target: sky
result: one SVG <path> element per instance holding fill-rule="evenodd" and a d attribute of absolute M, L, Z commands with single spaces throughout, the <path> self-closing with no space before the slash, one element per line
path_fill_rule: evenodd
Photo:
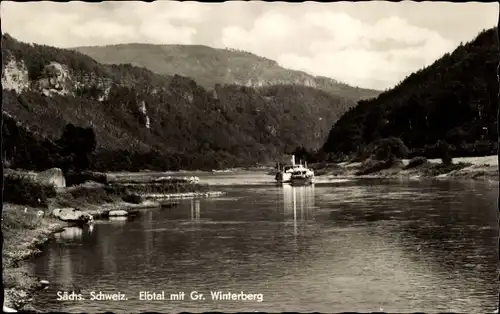
<path fill-rule="evenodd" d="M 497 3 L 486 3 L 390 2 L 374 1 L 358 3 L 352 2 L 319 3 L 315 2 L 294 3 L 253 1 L 249 2 L 234 1 L 217 3 L 158 1 L 152 3 L 129 1 L 106 1 L 99 3 L 71 2 L 61 3 L 45 1 L 35 2 L 18 2 L 2 1 L 0 9 L 2 31 L 22 41 L 66 48 L 70 47 L 130 43 L 175 44 L 197 44 L 220 48 L 230 48 L 241 49 L 276 61 L 283 67 L 303 71 L 315 75 L 327 76 L 354 86 L 384 90 L 392 87 L 414 71 L 431 64 L 445 53 L 453 51 L 461 42 L 465 43 L 472 40 L 480 31 L 496 26 L 499 8 Z"/>

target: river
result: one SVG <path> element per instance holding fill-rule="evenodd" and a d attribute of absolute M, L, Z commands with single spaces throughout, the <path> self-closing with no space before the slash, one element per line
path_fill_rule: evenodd
<path fill-rule="evenodd" d="M 49 280 L 51 285 L 34 297 L 34 306 L 43 311 L 86 312 L 163 312 L 248 311 L 391 312 L 492 312 L 498 303 L 498 287 L 496 273 L 498 264 L 497 227 L 497 183 L 432 181 L 328 180 L 306 187 L 276 186 L 269 182 L 272 177 L 261 174 L 237 175 L 226 173 L 201 176 L 202 180 L 228 193 L 218 198 L 180 201 L 179 206 L 168 209 L 153 209 L 135 218 L 97 222 L 92 229 L 69 229 L 47 244 L 44 253 L 32 262 L 33 272 L 40 278 Z M 167 297 L 184 291 L 184 300 L 145 301 L 138 298 L 141 291 L 165 292 Z M 253 294 L 256 300 L 212 300 L 211 293 L 216 291 Z M 127 301 L 91 300 L 91 291 L 126 294 Z M 82 294 L 85 301 L 57 301 L 57 291 L 75 291 Z M 194 291 L 204 294 L 206 300 L 191 300 L 190 295 Z"/>

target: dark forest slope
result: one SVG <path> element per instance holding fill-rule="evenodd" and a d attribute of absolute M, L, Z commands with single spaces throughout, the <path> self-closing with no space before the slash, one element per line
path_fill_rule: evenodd
<path fill-rule="evenodd" d="M 339 118 L 354 102 L 311 87 L 292 85 L 283 85 L 254 88 L 231 85 L 223 86 L 218 85 L 210 92 L 188 77 L 158 75 L 148 70 L 128 65 L 102 65 L 89 57 L 74 51 L 45 46 L 24 44 L 5 34 L 2 38 L 3 65 L 2 80 L 4 93 L 2 103 L 4 112 L 10 115 L 20 127 L 28 129 L 41 141 L 46 139 L 53 142 L 58 139 L 67 124 L 93 129 L 97 143 L 93 164 L 95 169 L 136 170 L 141 168 L 168 169 L 184 168 L 189 169 L 241 166 L 271 161 L 298 146 L 314 149 L 322 146 L 332 122 Z M 29 161 L 16 161 L 17 156 L 13 147 L 7 147 L 13 166 L 29 168 Z M 11 145 L 22 145 L 11 139 Z"/>
<path fill-rule="evenodd" d="M 339 119 L 334 125 L 324 146 L 324 150 L 335 155 L 354 154 L 370 149 L 370 145 L 379 139 L 392 136 L 400 138 L 411 150 L 413 155 L 424 155 L 428 157 L 435 157 L 435 144 L 440 140 L 449 143 L 453 156 L 463 156 L 495 154 L 497 145 L 497 101 L 496 96 L 498 89 L 496 70 L 499 59 L 498 46 L 496 38 L 496 29 L 490 29 L 481 33 L 472 41 L 455 49 L 451 54 L 446 54 L 430 66 L 410 75 L 402 82 L 392 89 L 382 93 L 375 99 L 360 102 Z"/>

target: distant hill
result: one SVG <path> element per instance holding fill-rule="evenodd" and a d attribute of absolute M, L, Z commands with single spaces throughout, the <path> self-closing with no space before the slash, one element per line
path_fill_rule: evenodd
<path fill-rule="evenodd" d="M 313 150 L 322 146 L 332 123 L 356 103 L 315 88 L 297 85 L 275 85 L 256 88 L 233 85 L 217 85 L 209 91 L 200 86 L 192 78 L 156 74 L 146 69 L 128 65 L 104 65 L 87 56 L 76 51 L 23 43 L 5 34 L 2 38 L 2 110 L 5 117 L 9 117 L 6 153 L 12 167 L 37 169 L 58 166 L 58 156 L 52 156 L 53 152 L 63 151 L 53 147 L 68 124 L 93 129 L 97 146 L 91 167 L 98 170 L 182 169 L 206 169 L 250 165 L 269 162 L 301 145 Z"/>
<path fill-rule="evenodd" d="M 166 75 L 178 75 L 190 77 L 206 89 L 212 89 L 217 84 L 243 85 L 253 87 L 276 85 L 303 85 L 323 90 L 348 100 L 356 100 L 374 97 L 380 93 L 378 91 L 353 87 L 330 78 L 313 76 L 304 72 L 291 70 L 279 66 L 277 62 L 248 52 L 232 49 L 217 49 L 200 45 L 163 45 L 141 44 L 121 44 L 106 46 L 78 47 L 73 49 L 87 55 L 104 64 L 130 64 L 148 69 L 156 73 Z"/>
<path fill-rule="evenodd" d="M 498 87 L 496 71 L 499 60 L 498 45 L 496 37 L 496 29 L 490 29 L 480 33 L 473 41 L 458 47 L 451 53 L 446 54 L 431 65 L 412 74 L 392 89 L 382 93 L 376 99 L 360 101 L 357 106 L 352 108 L 335 123 L 323 148 L 327 152 L 335 155 L 344 154 L 349 155 L 361 153 L 379 139 L 392 136 L 400 138 L 411 150 L 413 155 L 422 155 L 430 157 L 436 155 L 436 145 L 439 140 L 449 143 L 452 156 L 474 156 L 496 154 L 497 146 L 497 99 Z"/>

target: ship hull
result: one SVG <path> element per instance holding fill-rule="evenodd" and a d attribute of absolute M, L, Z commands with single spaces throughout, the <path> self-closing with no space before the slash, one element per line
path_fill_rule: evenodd
<path fill-rule="evenodd" d="M 276 174 L 275 178 L 278 183 L 286 183 L 291 182 L 291 174 L 289 173 L 285 173 L 281 172 L 277 174 Z"/>
<path fill-rule="evenodd" d="M 314 183 L 314 177 L 299 177 L 295 178 L 291 178 L 290 182 L 291 182 L 292 185 L 310 185 Z"/>

